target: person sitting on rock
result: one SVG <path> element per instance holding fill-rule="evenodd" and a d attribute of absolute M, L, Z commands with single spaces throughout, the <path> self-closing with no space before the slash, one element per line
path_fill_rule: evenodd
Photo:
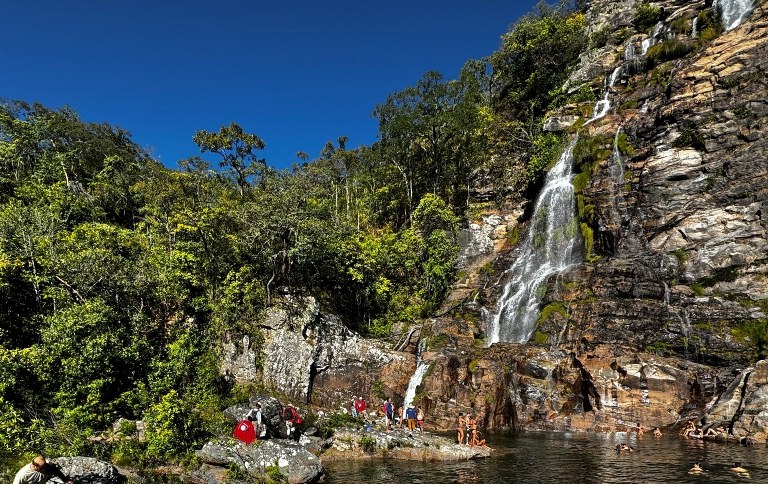
<path fill-rule="evenodd" d="M 464 412 L 460 412 L 457 419 L 457 439 L 459 444 L 463 444 L 465 436 L 465 428 L 467 424 L 466 419 L 463 413 Z"/>
<path fill-rule="evenodd" d="M 695 431 L 696 426 L 695 428 L 694 420 L 692 419 L 687 421 L 685 427 L 680 431 L 680 435 L 682 435 L 687 437 L 689 433 L 690 432 Z"/>
<path fill-rule="evenodd" d="M 707 437 L 713 436 L 714 437 L 722 436 L 727 437 L 727 434 L 724 427 L 723 426 L 719 426 L 715 429 L 711 428 L 713 427 L 708 428 L 705 434 L 703 434 Z"/>
<path fill-rule="evenodd" d="M 64 475 L 60 468 L 55 464 L 47 462 L 45 456 L 41 455 L 37 455 L 30 464 L 27 464 L 18 471 L 14 479 L 13 484 L 40 484 L 48 482 L 52 478 L 56 477 L 66 484 L 73 484 L 72 479 Z"/>
<path fill-rule="evenodd" d="M 476 429 L 474 429 L 472 433 L 472 439 L 470 443 L 471 448 L 472 447 L 477 446 L 486 446 L 486 440 L 484 439 L 480 439 L 480 432 Z"/>

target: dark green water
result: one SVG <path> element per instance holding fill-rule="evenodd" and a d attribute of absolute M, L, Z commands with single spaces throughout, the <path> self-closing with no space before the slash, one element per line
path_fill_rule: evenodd
<path fill-rule="evenodd" d="M 561 433 L 526 432 L 518 434 L 487 434 L 489 445 L 499 452 L 489 459 L 457 463 L 419 463 L 389 460 L 334 462 L 326 463 L 327 483 L 422 483 L 426 484 L 518 482 L 523 483 L 662 483 L 768 482 L 768 451 L 765 446 L 744 447 L 736 443 L 723 444 L 683 439 L 673 434 L 667 434 L 658 439 L 649 434 L 639 439 L 633 434 L 618 433 L 613 434 Z M 750 473 L 749 479 L 737 475 L 728 469 L 738 460 Z M 635 448 L 635 452 L 617 454 L 615 446 L 624 441 Z M 696 461 L 707 471 L 700 475 L 689 475 L 688 471 Z"/>

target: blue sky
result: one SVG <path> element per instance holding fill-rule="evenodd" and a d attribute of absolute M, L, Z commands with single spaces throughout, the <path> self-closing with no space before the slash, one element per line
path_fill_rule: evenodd
<path fill-rule="evenodd" d="M 484 57 L 500 47 L 500 36 L 522 15 L 529 13 L 537 2 L 508 0 L 348 1 L 196 1 L 37 0 L 1 2 L 0 11 L 0 98 L 38 101 L 50 107 L 72 106 L 85 121 L 111 123 L 131 132 L 134 140 L 167 166 L 176 169 L 178 160 L 201 154 L 190 138 L 199 129 L 213 131 L 234 121 L 266 141 L 263 155 L 271 166 L 284 167 L 297 160 L 294 154 L 301 149 L 315 159 L 326 142 L 347 135 L 349 149 L 376 141 L 377 125 L 371 111 L 390 94 L 416 83 L 427 70 L 438 70 L 447 78 L 455 78 L 466 60 Z"/>

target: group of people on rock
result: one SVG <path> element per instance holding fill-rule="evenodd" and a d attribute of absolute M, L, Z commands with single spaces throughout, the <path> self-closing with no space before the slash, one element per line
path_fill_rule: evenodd
<path fill-rule="evenodd" d="M 465 416 L 463 412 L 460 412 L 457 418 L 457 440 L 459 444 L 465 444 L 471 446 L 482 446 L 486 445 L 485 439 L 480 439 L 480 433 L 477 428 L 477 420 L 475 414 L 468 414 Z"/>
<path fill-rule="evenodd" d="M 715 438 L 719 437 L 728 438 L 728 432 L 722 425 L 715 428 L 710 427 L 705 431 L 703 431 L 702 426 L 695 423 L 694 419 L 692 419 L 687 421 L 685 427 L 680 431 L 680 435 L 689 438 L 702 439 L 710 437 Z"/>
<path fill-rule="evenodd" d="M 270 429 L 267 427 L 260 403 L 256 403 L 248 412 L 244 420 L 238 422 L 233 431 L 233 436 L 245 444 L 249 444 L 255 440 L 278 436 L 299 441 L 303 419 L 294 406 L 289 404 L 281 410 L 279 416 L 281 421 L 285 426 L 285 435 L 280 435 L 283 431 L 272 429 L 272 433 L 277 435 L 270 435 Z"/>
<path fill-rule="evenodd" d="M 394 406 L 388 397 L 382 402 L 381 411 L 385 418 L 384 425 L 389 432 L 396 426 L 401 428 L 404 426 L 410 431 L 418 430 L 420 432 L 424 432 L 424 426 L 425 414 L 421 406 L 408 403 L 406 407 L 402 406 L 398 407 L 395 412 Z"/>

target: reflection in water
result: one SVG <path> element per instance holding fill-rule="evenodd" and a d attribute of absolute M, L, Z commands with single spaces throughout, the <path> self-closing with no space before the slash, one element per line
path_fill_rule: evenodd
<path fill-rule="evenodd" d="M 527 432 L 515 435 L 492 433 L 488 435 L 489 443 L 497 451 L 493 458 L 467 462 L 427 463 L 387 460 L 332 462 L 326 463 L 327 483 L 347 483 L 354 482 L 402 484 L 411 483 L 427 484 L 521 482 L 564 482 L 624 483 L 631 482 L 656 483 L 705 482 L 743 482 L 728 469 L 737 461 L 750 471 L 752 482 L 768 482 L 768 451 L 764 446 L 744 447 L 738 444 L 716 444 L 695 439 L 685 440 L 670 432 L 659 439 L 649 435 L 639 438 L 633 433 L 619 433 L 607 434 Z M 614 448 L 618 443 L 626 443 L 634 447 L 635 452 L 617 454 Z M 696 461 L 707 471 L 702 475 L 689 475 L 688 471 Z"/>

